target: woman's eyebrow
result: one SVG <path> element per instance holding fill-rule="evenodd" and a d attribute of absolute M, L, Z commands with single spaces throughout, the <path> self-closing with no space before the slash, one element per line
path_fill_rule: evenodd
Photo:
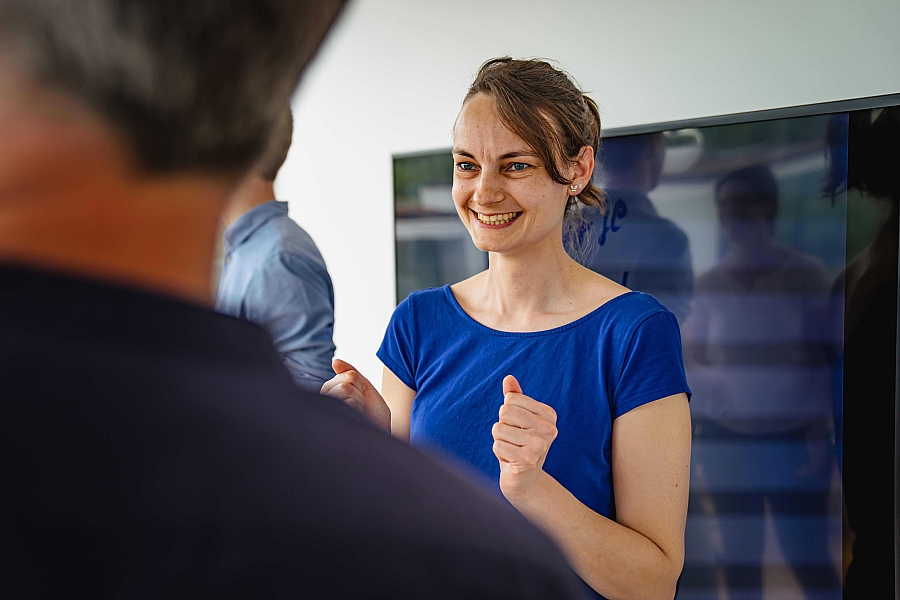
<path fill-rule="evenodd" d="M 528 157 L 539 158 L 539 156 L 534 152 L 530 150 L 520 150 L 507 153 L 499 157 L 499 160 L 503 160 L 520 157 Z M 451 152 L 454 155 L 459 155 L 475 159 L 475 156 L 466 150 L 457 148 L 453 148 Z"/>
<path fill-rule="evenodd" d="M 528 157 L 539 158 L 535 152 L 528 150 L 523 150 L 519 151 L 515 151 L 505 154 L 500 157 L 500 161 L 501 160 L 520 157 Z"/>

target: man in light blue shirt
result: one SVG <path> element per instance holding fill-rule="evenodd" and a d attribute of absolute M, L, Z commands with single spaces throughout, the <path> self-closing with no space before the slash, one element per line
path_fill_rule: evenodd
<path fill-rule="evenodd" d="M 288 109 L 265 154 L 253 172 L 233 195 L 225 212 L 224 258 L 216 305 L 216 311 L 259 324 L 267 330 L 286 367 L 300 387 L 317 392 L 323 383 L 334 376 L 331 363 L 335 349 L 332 339 L 334 320 L 334 297 L 332 283 L 323 259 L 311 237 L 289 217 L 287 203 L 275 200 L 273 182 L 286 157 L 290 145 L 293 122 Z"/>

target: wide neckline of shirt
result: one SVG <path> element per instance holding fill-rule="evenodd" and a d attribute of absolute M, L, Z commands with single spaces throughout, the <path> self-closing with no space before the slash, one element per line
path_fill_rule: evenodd
<path fill-rule="evenodd" d="M 556 334 L 576 327 L 590 320 L 605 311 L 607 307 L 622 298 L 640 293 L 633 290 L 628 291 L 605 302 L 587 314 L 573 321 L 550 329 L 526 332 L 516 332 L 497 330 L 480 323 L 465 311 L 459 303 L 449 284 L 442 287 L 448 301 L 456 311 L 465 321 L 478 328 L 493 335 L 504 337 L 536 337 Z"/>
<path fill-rule="evenodd" d="M 239 246 L 255 233 L 262 226 L 274 217 L 288 215 L 288 202 L 273 199 L 252 208 L 240 217 L 225 231 L 224 238 L 229 250 Z"/>

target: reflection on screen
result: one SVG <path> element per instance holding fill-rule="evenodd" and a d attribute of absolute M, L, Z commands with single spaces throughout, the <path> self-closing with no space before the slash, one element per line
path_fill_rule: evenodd
<path fill-rule="evenodd" d="M 840 333 L 823 327 L 829 304 L 842 301 L 832 295 L 832 283 L 845 268 L 846 194 L 825 195 L 823 190 L 833 167 L 828 160 L 829 125 L 834 128 L 834 117 L 821 116 L 614 138 L 606 141 L 597 174 L 608 192 L 610 209 L 603 215 L 591 214 L 592 224 L 599 237 L 589 267 L 627 286 L 653 294 L 678 317 L 682 330 L 687 374 L 693 393 L 694 442 L 686 559 L 678 598 L 839 598 L 841 530 L 840 485 L 833 441 L 831 371 L 828 360 L 826 335 Z"/>

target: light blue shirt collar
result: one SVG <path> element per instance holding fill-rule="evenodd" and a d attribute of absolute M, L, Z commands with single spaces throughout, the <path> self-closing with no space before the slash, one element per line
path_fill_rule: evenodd
<path fill-rule="evenodd" d="M 224 235 L 225 249 L 229 252 L 244 242 L 256 231 L 271 219 L 280 216 L 286 216 L 288 212 L 288 203 L 283 201 L 271 200 L 255 207 L 248 211 L 236 220 L 226 231 Z"/>

